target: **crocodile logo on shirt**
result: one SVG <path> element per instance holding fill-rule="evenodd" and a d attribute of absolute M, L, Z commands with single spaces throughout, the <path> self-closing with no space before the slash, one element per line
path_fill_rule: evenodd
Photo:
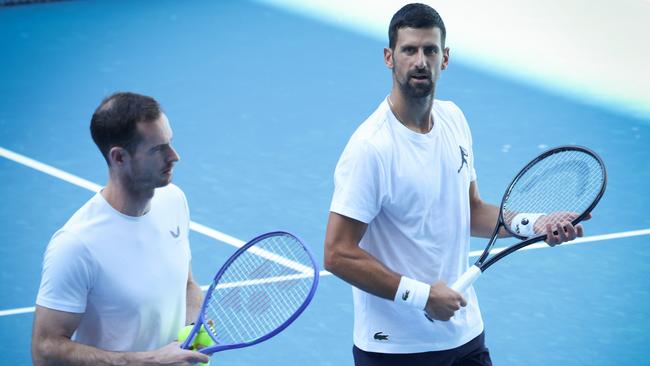
<path fill-rule="evenodd" d="M 169 231 L 173 238 L 178 238 L 180 234 L 180 230 L 178 225 L 175 232 L 170 230 L 171 231 Z"/>
<path fill-rule="evenodd" d="M 468 163 L 467 162 L 468 153 L 467 152 L 463 147 L 459 145 L 461 157 L 461 165 L 458 170 L 458 173 L 461 173 L 460 172 L 463 167 L 463 166 L 467 166 Z"/>
<path fill-rule="evenodd" d="M 410 292 L 411 291 L 407 290 L 403 293 L 402 298 L 402 300 L 405 301 L 408 299 Z"/>
<path fill-rule="evenodd" d="M 375 333 L 373 338 L 376 340 L 381 341 L 388 341 L 389 335 L 382 334 L 384 333 L 382 332 L 379 332 Z"/>

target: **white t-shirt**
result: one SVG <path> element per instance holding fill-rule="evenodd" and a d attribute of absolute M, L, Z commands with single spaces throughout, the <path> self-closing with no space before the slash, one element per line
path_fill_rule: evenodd
<path fill-rule="evenodd" d="M 476 179 L 470 131 L 462 111 L 452 102 L 435 100 L 432 110 L 434 126 L 428 134 L 420 134 L 409 130 L 396 119 L 386 101 L 355 131 L 342 154 L 335 170 L 335 189 L 330 210 L 368 224 L 367 230 L 359 245 L 392 270 L 408 277 L 430 284 L 441 280 L 451 285 L 468 267 L 470 228 L 470 212 L 469 191 L 470 183 Z M 364 351 L 387 353 L 414 353 L 450 349 L 463 345 L 481 333 L 484 326 L 473 287 L 464 295 L 468 302 L 449 322 L 437 321 L 433 323 L 425 318 L 423 310 L 397 304 L 353 287 L 354 313 L 354 344 Z"/>
<path fill-rule="evenodd" d="M 117 211 L 98 193 L 76 212 L 63 227 L 54 234 L 48 246 L 44 257 L 41 283 L 36 304 L 51 309 L 74 313 L 83 313 L 82 320 L 72 338 L 77 342 L 109 351 L 143 351 L 159 348 L 175 339 L 178 331 L 185 324 L 186 294 L 190 258 L 189 237 L 189 212 L 185 196 L 179 188 L 171 184 L 155 191 L 149 212 L 140 217 L 127 216 Z"/>

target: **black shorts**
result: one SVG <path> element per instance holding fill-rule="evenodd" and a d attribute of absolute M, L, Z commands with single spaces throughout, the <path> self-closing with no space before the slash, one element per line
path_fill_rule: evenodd
<path fill-rule="evenodd" d="M 367 352 L 353 346 L 353 351 L 354 361 L 356 366 L 491 366 L 492 364 L 488 350 L 485 346 L 484 339 L 484 333 L 481 334 L 469 342 L 459 347 L 449 350 L 402 354 L 387 354 L 383 353 Z"/>

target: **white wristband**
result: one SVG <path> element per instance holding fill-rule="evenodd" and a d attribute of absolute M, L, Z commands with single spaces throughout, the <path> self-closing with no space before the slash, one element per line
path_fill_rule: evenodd
<path fill-rule="evenodd" d="M 410 306 L 415 307 L 421 310 L 425 309 L 426 304 L 428 300 L 430 289 L 430 285 L 404 276 L 402 276 L 394 300 L 397 303 Z"/>
<path fill-rule="evenodd" d="M 518 213 L 512 220 L 510 226 L 511 230 L 515 233 L 522 236 L 526 237 L 530 237 L 535 235 L 534 228 L 535 223 L 540 217 L 546 215 L 543 213 Z"/>

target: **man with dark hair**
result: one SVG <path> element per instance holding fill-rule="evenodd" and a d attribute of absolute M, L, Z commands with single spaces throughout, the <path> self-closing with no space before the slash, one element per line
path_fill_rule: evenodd
<path fill-rule="evenodd" d="M 178 342 L 173 342 L 179 329 L 198 315 L 202 298 L 201 290 L 192 277 L 189 242 L 189 211 L 184 193 L 171 183 L 173 166 L 180 158 L 171 145 L 172 133 L 167 117 L 153 98 L 132 93 L 116 93 L 103 100 L 93 115 L 90 128 L 94 140 L 107 162 L 109 174 L 108 183 L 72 216 L 52 237 L 44 257 L 41 283 L 36 302 L 32 339 L 32 357 L 35 365 L 188 365 L 208 361 L 208 357 L 200 353 L 181 349 Z"/>
<path fill-rule="evenodd" d="M 484 343 L 483 324 L 474 288 L 461 295 L 448 287 L 468 268 L 469 244 L 470 235 L 489 237 L 497 221 L 498 207 L 483 202 L 478 193 L 470 129 L 461 110 L 452 102 L 434 99 L 436 82 L 449 63 L 449 49 L 445 47 L 445 26 L 438 13 L 426 4 L 408 4 L 395 14 L 389 26 L 389 48 L 384 48 L 384 62 L 392 71 L 393 85 L 390 93 L 377 109 L 353 134 L 339 159 L 334 176 L 335 186 L 325 238 L 325 268 L 352 284 L 355 316 L 353 357 L 357 366 L 384 365 L 491 365 L 489 353 Z M 554 223 L 542 216 L 529 224 L 538 232 L 546 231 L 551 246 L 583 235 L 582 227 L 566 222 Z"/>

